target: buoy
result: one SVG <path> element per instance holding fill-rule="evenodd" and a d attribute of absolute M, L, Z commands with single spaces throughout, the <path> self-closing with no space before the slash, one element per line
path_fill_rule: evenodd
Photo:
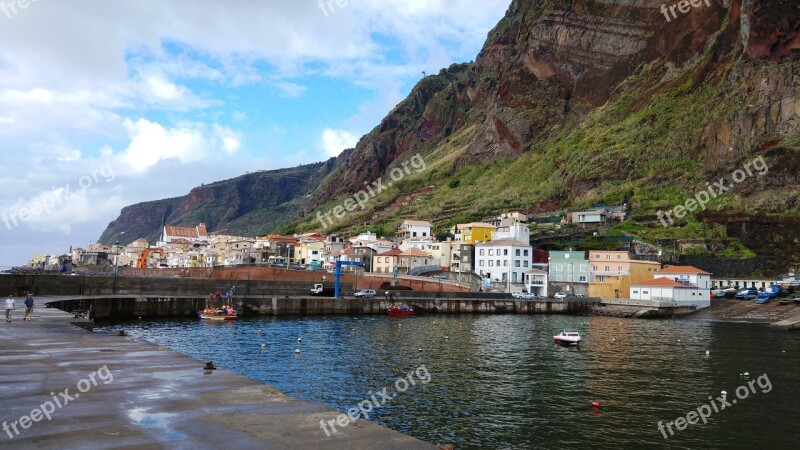
<path fill-rule="evenodd" d="M 741 374 L 743 377 L 747 377 L 749 376 L 749 372 L 745 372 Z"/>
<path fill-rule="evenodd" d="M 679 340 L 678 338 L 677 342 L 681 342 L 680 338 Z"/>
<path fill-rule="evenodd" d="M 612 342 L 615 342 L 616 339 L 614 338 L 612 338 Z"/>
<path fill-rule="evenodd" d="M 353 327 L 351 331 L 354 332 L 357 330 L 354 328 Z"/>
<path fill-rule="evenodd" d="M 267 345 L 262 343 L 261 346 L 263 348 L 267 347 L 265 346 Z"/>
<path fill-rule="evenodd" d="M 598 408 L 600 407 L 600 403 L 596 401 L 592 401 L 591 404 L 594 408 Z"/>
<path fill-rule="evenodd" d="M 445 339 L 449 339 L 449 336 L 445 336 Z"/>
<path fill-rule="evenodd" d="M 710 352 L 709 350 L 705 350 L 707 351 L 705 352 L 706 356 L 710 356 Z"/>
<path fill-rule="evenodd" d="M 422 351 L 424 349 L 420 348 L 419 347 L 418 351 Z"/>
<path fill-rule="evenodd" d="M 261 331 L 263 330 L 259 329 L 256 331 L 260 334 L 263 332 Z"/>
<path fill-rule="evenodd" d="M 297 354 L 301 352 L 299 348 L 297 350 L 296 348 L 294 353 L 295 353 Z"/>
<path fill-rule="evenodd" d="M 727 396 L 727 392 L 723 390 L 722 392 L 721 390 L 721 396 L 723 397 Z"/>
<path fill-rule="evenodd" d="M 303 339 L 299 338 L 297 340 L 298 344 L 300 342 L 302 342 L 302 340 Z"/>

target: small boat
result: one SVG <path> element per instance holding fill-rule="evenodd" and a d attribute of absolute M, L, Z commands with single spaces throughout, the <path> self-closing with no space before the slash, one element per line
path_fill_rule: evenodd
<path fill-rule="evenodd" d="M 755 298 L 754 302 L 757 304 L 764 304 L 769 302 L 772 297 L 771 296 L 769 292 L 762 292 Z"/>
<path fill-rule="evenodd" d="M 793 303 L 793 299 L 783 298 L 785 299 L 781 299 L 779 302 L 780 305 L 789 305 Z"/>
<path fill-rule="evenodd" d="M 238 318 L 238 313 L 233 309 L 225 308 L 223 309 L 207 308 L 202 311 L 198 313 L 198 318 L 206 320 L 214 320 L 219 321 L 234 320 Z"/>
<path fill-rule="evenodd" d="M 577 330 L 565 329 L 567 330 L 562 330 L 559 334 L 554 336 L 554 341 L 556 344 L 569 346 L 570 345 L 579 345 L 581 338 L 579 333 Z"/>
<path fill-rule="evenodd" d="M 388 310 L 388 317 L 408 317 L 416 315 L 413 307 L 408 306 L 404 305 L 400 306 L 392 305 Z"/>

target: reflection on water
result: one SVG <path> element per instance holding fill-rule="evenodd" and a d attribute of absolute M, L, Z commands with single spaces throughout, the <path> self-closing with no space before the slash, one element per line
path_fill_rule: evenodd
<path fill-rule="evenodd" d="M 114 324 L 99 328 L 99 332 L 115 332 L 122 328 L 135 335 L 272 385 L 292 396 L 324 403 L 344 412 L 424 363 L 433 378 L 429 384 L 414 386 L 370 414 L 371 420 L 430 442 L 449 442 L 460 448 L 622 447 L 671 446 L 701 448 L 726 446 L 779 448 L 800 440 L 800 428 L 795 425 L 800 399 L 800 335 L 772 330 L 765 326 L 694 321 L 654 321 L 572 316 L 471 316 L 463 315 L 389 319 L 385 317 L 349 317 L 257 318 L 221 323 L 182 320 Z M 774 389 L 766 394 L 760 390 L 723 411 L 713 414 L 706 424 L 691 425 L 665 440 L 657 422 L 670 422 L 696 409 L 724 390 L 731 393 L 748 381 L 739 375 L 748 371 L 753 379 L 767 373 Z M 563 328 L 577 328 L 584 338 L 579 350 L 554 346 L 552 337 Z M 599 410 L 592 407 L 592 400 L 601 403 Z"/>

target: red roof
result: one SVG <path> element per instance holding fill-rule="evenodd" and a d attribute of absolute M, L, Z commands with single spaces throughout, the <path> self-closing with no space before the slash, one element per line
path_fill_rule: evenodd
<path fill-rule="evenodd" d="M 711 273 L 701 270 L 692 266 L 669 266 L 655 272 L 661 274 L 696 274 L 711 275 Z"/>
<path fill-rule="evenodd" d="M 671 287 L 692 288 L 696 288 L 696 286 L 683 284 L 674 281 L 668 278 L 658 278 L 646 281 L 632 284 L 633 286 L 656 287 Z"/>
<path fill-rule="evenodd" d="M 375 255 L 379 257 L 384 256 L 399 256 L 404 253 L 403 252 L 397 249 L 393 249 L 386 252 L 377 255 Z"/>

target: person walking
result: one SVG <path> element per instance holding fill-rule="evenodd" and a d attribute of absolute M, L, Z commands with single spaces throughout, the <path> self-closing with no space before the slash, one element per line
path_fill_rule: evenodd
<path fill-rule="evenodd" d="M 32 318 L 32 314 L 34 307 L 34 299 L 32 298 L 32 294 L 29 292 L 24 302 L 26 308 L 25 313 L 23 320 L 29 320 L 29 322 Z"/>
<path fill-rule="evenodd" d="M 12 311 L 15 310 L 15 302 L 12 295 L 9 295 L 7 299 L 6 300 L 6 320 L 7 322 L 11 322 Z"/>

